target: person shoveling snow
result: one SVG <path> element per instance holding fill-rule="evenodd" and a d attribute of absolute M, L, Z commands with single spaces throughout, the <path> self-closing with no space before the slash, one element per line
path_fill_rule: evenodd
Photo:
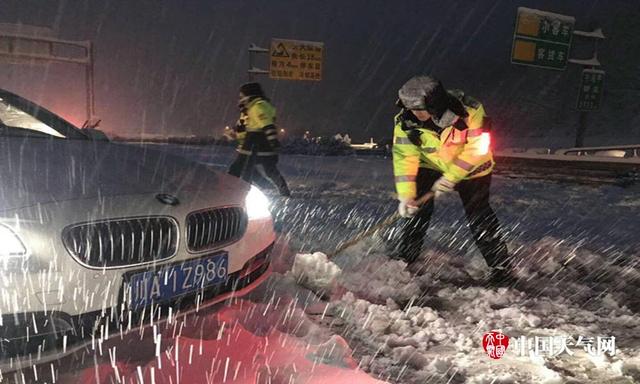
<path fill-rule="evenodd" d="M 446 91 L 439 80 L 429 76 L 415 76 L 405 83 L 399 91 L 398 106 L 402 108 L 395 118 L 393 157 L 393 167 L 399 202 L 398 212 L 403 218 L 401 234 L 394 239 L 390 247 L 394 256 L 405 260 L 410 263 L 416 260 L 421 252 L 423 242 L 434 208 L 434 201 L 446 194 L 457 191 L 462 199 L 467 219 L 476 244 L 491 269 L 490 283 L 496 285 L 511 285 L 515 279 L 512 273 L 512 265 L 506 244 L 501 234 L 499 222 L 489 203 L 492 171 L 495 163 L 490 148 L 487 118 L 481 103 L 459 91 Z M 435 199 L 430 200 L 422 208 L 416 201 L 417 196 L 423 195 L 430 190 L 435 193 Z"/>

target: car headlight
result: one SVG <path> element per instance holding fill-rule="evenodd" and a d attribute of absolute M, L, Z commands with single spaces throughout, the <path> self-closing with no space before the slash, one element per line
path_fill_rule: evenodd
<path fill-rule="evenodd" d="M 24 245 L 18 236 L 9 228 L 0 224 L 0 257 L 22 256 L 26 255 L 27 251 Z"/>
<path fill-rule="evenodd" d="M 270 202 L 266 195 L 262 192 L 256 187 L 252 185 L 246 197 L 245 201 L 245 205 L 248 217 L 250 220 L 253 219 L 270 218 L 271 214 L 269 209 L 270 205 Z"/>

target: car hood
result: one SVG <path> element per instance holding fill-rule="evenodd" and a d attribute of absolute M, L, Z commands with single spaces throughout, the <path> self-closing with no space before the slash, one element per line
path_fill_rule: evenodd
<path fill-rule="evenodd" d="M 79 199 L 102 198 L 111 196 L 156 193 L 180 194 L 187 191 L 190 195 L 208 193 L 246 186 L 238 180 L 191 161 L 162 152 L 155 146 L 141 146 L 84 140 L 66 140 L 38 138 L 1 137 L 0 142 L 0 211 L 47 203 Z"/>

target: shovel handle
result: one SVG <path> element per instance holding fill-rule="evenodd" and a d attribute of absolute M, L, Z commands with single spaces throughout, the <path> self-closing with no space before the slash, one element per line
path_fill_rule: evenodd
<path fill-rule="evenodd" d="M 367 230 L 360 233 L 354 237 L 345 242 L 341 244 L 331 253 L 326 256 L 329 260 L 347 248 L 355 244 L 361 240 L 372 235 L 379 230 L 391 225 L 397 221 L 402 217 L 396 212 L 391 215 L 381 222 L 372 227 Z M 417 205 L 420 207 L 429 202 L 435 195 L 434 191 L 429 191 L 416 200 Z"/>
<path fill-rule="evenodd" d="M 416 200 L 417 205 L 420 207 L 421 207 L 435 197 L 435 192 L 433 191 L 429 191 Z"/>

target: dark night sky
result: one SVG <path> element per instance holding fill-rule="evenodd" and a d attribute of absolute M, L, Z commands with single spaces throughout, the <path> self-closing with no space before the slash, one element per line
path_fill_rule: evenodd
<path fill-rule="evenodd" d="M 588 22 L 599 21 L 609 39 L 601 46 L 601 60 L 609 74 L 604 109 L 590 115 L 590 132 L 615 142 L 640 135 L 639 105 L 640 81 L 640 19 L 640 2 L 631 0 L 541 1 L 484 0 L 480 1 L 411 1 L 350 0 L 296 1 L 290 0 L 126 1 L 68 1 L 0 1 L 0 22 L 51 25 L 62 39 L 92 39 L 96 45 L 97 114 L 103 118 L 103 129 L 116 133 L 214 134 L 235 121 L 237 88 L 246 78 L 248 62 L 246 47 L 252 42 L 266 47 L 271 37 L 324 41 L 326 50 L 324 80 L 318 83 L 262 80 L 279 111 L 279 124 L 290 132 L 309 130 L 319 134 L 349 133 L 358 140 L 390 136 L 397 88 L 413 74 L 430 72 L 440 76 L 447 87 L 460 87 L 482 100 L 493 115 L 506 143 L 523 136 L 544 139 L 551 136 L 570 141 L 578 115 L 573 109 L 579 69 L 574 66 L 563 72 L 513 66 L 509 59 L 517 6 L 523 6 L 576 16 L 578 29 L 588 29 Z M 83 118 L 84 100 L 79 68 L 54 66 L 29 69 L 4 64 L 0 66 L 0 86 L 38 100 L 77 123 Z M 573 56 L 590 56 L 589 44 L 577 41 Z M 258 65 L 267 66 L 266 56 Z"/>

